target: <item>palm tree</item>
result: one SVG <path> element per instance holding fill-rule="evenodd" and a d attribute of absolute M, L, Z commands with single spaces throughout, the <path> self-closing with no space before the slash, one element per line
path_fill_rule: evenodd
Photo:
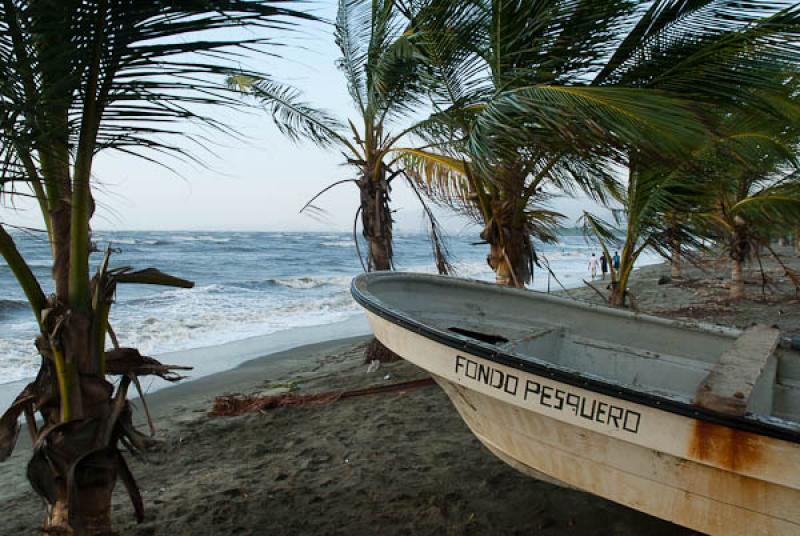
<path fill-rule="evenodd" d="M 420 69 L 424 68 L 415 50 L 414 37 L 408 30 L 408 22 L 403 16 L 402 4 L 392 0 L 339 0 L 335 28 L 335 42 L 341 53 L 338 65 L 343 74 L 358 117 L 345 122 L 303 101 L 301 93 L 294 88 L 267 78 L 256 78 L 235 74 L 229 77 L 229 85 L 256 99 L 270 111 L 274 121 L 283 134 L 293 140 L 307 139 L 322 147 L 335 148 L 343 154 L 346 163 L 353 168 L 355 177 L 335 182 L 314 196 L 304 208 L 318 209 L 313 204 L 321 194 L 340 184 L 354 183 L 359 190 L 360 200 L 355 219 L 361 218 L 363 236 L 367 243 L 366 263 L 359 257 L 366 272 L 393 269 L 393 227 L 390 197 L 393 180 L 404 177 L 396 166 L 397 155 L 405 152 L 399 145 L 403 138 L 421 126 L 396 127 L 397 120 L 414 111 L 421 103 Z M 418 194 L 429 222 L 435 260 L 440 273 L 447 273 L 450 269 L 441 235 L 433 213 Z"/>
<path fill-rule="evenodd" d="M 688 252 L 703 250 L 703 239 L 710 239 L 725 246 L 732 263 L 731 299 L 741 298 L 743 293 L 742 264 L 762 244 L 768 244 L 770 234 L 796 222 L 800 209 L 800 185 L 795 156 L 797 145 L 796 119 L 800 110 L 790 94 L 772 94 L 773 103 L 780 105 L 780 110 L 724 109 L 718 114 L 710 136 L 692 152 L 691 157 L 667 166 L 645 165 L 635 162 L 631 166 L 626 187 L 618 198 L 617 225 L 623 228 L 624 238 L 619 272 L 612 271 L 612 293 L 608 301 L 616 305 L 625 305 L 627 283 L 640 254 L 648 248 L 672 260 L 674 271 L 675 261 Z M 583 218 L 587 233 L 597 238 L 605 252 L 615 240 L 618 231 L 587 211 Z"/>
<path fill-rule="evenodd" d="M 795 254 L 800 257 L 800 227 L 795 230 L 794 244 Z"/>
<path fill-rule="evenodd" d="M 17 247 L 13 236 L 0 224 L 0 252 L 26 296 L 41 331 L 35 342 L 43 363 L 35 380 L 24 389 L 0 420 L 0 460 L 9 457 L 19 432 L 18 417 L 24 414 L 34 447 L 27 473 L 34 490 L 48 503 L 44 531 L 78 535 L 111 533 L 111 497 L 117 478 L 126 486 L 140 521 L 143 515 L 142 499 L 118 446 L 123 445 L 132 450 L 146 447 L 151 440 L 134 429 L 126 392 L 141 374 L 157 374 L 172 380 L 179 378 L 173 367 L 141 355 L 135 349 L 119 347 L 108 320 L 116 286 L 122 282 L 190 287 L 192 283 L 151 269 L 109 268 L 109 249 L 92 276 L 90 271 L 91 235 L 90 222 L 94 211 L 92 163 L 100 151 L 111 149 L 152 159 L 148 151 L 187 155 L 177 141 L 184 132 L 174 124 L 183 119 L 225 129 L 202 111 L 213 105 L 237 103 L 213 77 L 230 68 L 224 52 L 262 44 L 259 38 L 238 39 L 230 30 L 244 26 L 270 31 L 290 26 L 293 19 L 304 15 L 286 8 L 284 3 L 248 0 L 187 0 L 180 2 L 96 0 L 3 0 L 0 4 L 0 174 L 0 191 L 11 196 L 32 196 L 38 204 L 51 247 L 54 293 L 48 297 Z M 106 335 L 111 336 L 115 349 L 105 350 Z M 120 377 L 116 387 L 106 379 L 111 375 Z"/>
<path fill-rule="evenodd" d="M 630 35 L 647 37 L 626 40 L 596 79 L 602 83 L 613 82 L 646 87 L 694 99 L 706 109 L 703 113 L 710 128 L 709 136 L 686 157 L 666 165 L 640 157 L 636 146 L 629 167 L 629 181 L 622 204 L 627 232 L 625 246 L 620 265 L 619 284 L 613 289 L 610 302 L 624 305 L 627 280 L 639 251 L 634 245 L 638 242 L 648 245 L 671 260 L 674 276 L 680 276 L 680 256 L 701 245 L 696 242 L 699 208 L 706 196 L 708 184 L 701 175 L 706 172 L 713 152 L 722 142 L 732 151 L 727 154 L 740 160 L 749 158 L 753 151 L 744 151 L 740 142 L 752 139 L 747 132 L 738 132 L 739 138 L 732 140 L 726 114 L 743 112 L 775 126 L 791 122 L 786 109 L 792 106 L 786 91 L 798 61 L 797 33 L 800 21 L 798 6 L 791 2 L 743 5 L 737 2 L 707 0 L 694 3 L 670 2 L 654 3 Z"/>
<path fill-rule="evenodd" d="M 691 112 L 671 97 L 637 89 L 595 88 L 587 83 L 613 49 L 621 25 L 635 13 L 629 2 L 523 2 L 475 0 L 455 6 L 442 1 L 419 11 L 414 23 L 427 37 L 420 40 L 433 73 L 431 80 L 437 110 L 431 119 L 440 123 L 428 138 L 435 149 L 416 152 L 405 158 L 406 171 L 423 184 L 434 198 L 470 214 L 483 228 L 480 236 L 490 245 L 488 260 L 499 284 L 521 286 L 530 281 L 537 256 L 532 240 L 555 241 L 555 229 L 564 216 L 547 208 L 547 201 L 556 193 L 574 194 L 579 189 L 598 200 L 617 189 L 617 182 L 610 170 L 620 159 L 619 145 L 643 137 L 650 139 L 679 131 L 686 141 L 698 136 L 700 130 Z M 661 145 L 668 151 L 682 144 L 666 143 Z"/>
<path fill-rule="evenodd" d="M 694 168 L 689 163 L 675 169 L 651 166 L 631 166 L 625 186 L 615 199 L 618 206 L 613 211 L 614 225 L 609 224 L 588 211 L 584 211 L 582 218 L 585 234 L 597 240 L 604 254 L 609 258 L 611 246 L 622 242 L 619 269 L 610 264 L 611 278 L 611 291 L 608 300 L 611 305 L 624 306 L 629 295 L 627 286 L 637 260 L 644 251 L 650 249 L 669 259 L 680 258 L 683 248 L 700 248 L 701 246 L 693 227 L 688 223 L 693 220 L 692 207 L 703 191 L 703 184 L 692 172 Z"/>
<path fill-rule="evenodd" d="M 800 142 L 800 133 L 795 122 L 777 121 L 765 115 L 753 116 L 739 112 L 729 114 L 725 119 L 725 126 L 730 134 L 716 148 L 708 175 L 707 211 L 703 215 L 710 234 L 718 238 L 731 259 L 730 299 L 737 300 L 744 297 L 743 264 L 759 252 L 762 246 L 769 246 L 771 236 L 795 225 L 800 214 L 800 163 L 796 157 Z"/>
<path fill-rule="evenodd" d="M 675 158 L 701 142 L 707 131 L 700 106 L 722 98 L 748 98 L 744 89 L 761 81 L 760 71 L 746 69 L 775 61 L 780 45 L 764 43 L 762 49 L 773 47 L 767 57 L 749 57 L 744 52 L 764 34 L 775 35 L 776 30 L 748 29 L 759 17 L 777 10 L 776 5 L 741 8 L 740 2 L 708 0 L 704 2 L 656 1 L 640 9 L 628 2 L 475 0 L 456 4 L 443 1 L 420 11 L 414 22 L 426 36 L 421 42 L 432 70 L 439 128 L 430 138 L 438 143 L 432 151 L 419 151 L 406 160 L 407 171 L 432 190 L 434 195 L 475 215 L 491 248 L 489 259 L 499 283 L 521 285 L 529 278 L 535 253 L 529 236 L 549 230 L 558 215 L 541 210 L 540 201 L 549 194 L 580 189 L 594 197 L 618 196 L 619 188 L 610 169 L 629 164 L 632 149 L 641 161 L 660 162 Z M 789 10 L 782 17 L 791 19 L 797 12 Z M 787 23 L 773 19 L 770 24 Z"/>

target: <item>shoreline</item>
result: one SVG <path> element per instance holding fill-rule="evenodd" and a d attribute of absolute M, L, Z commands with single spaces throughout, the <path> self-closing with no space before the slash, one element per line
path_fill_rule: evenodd
<path fill-rule="evenodd" d="M 157 377 L 142 377 L 141 382 L 148 399 L 156 392 L 191 383 L 208 376 L 232 370 L 251 360 L 263 358 L 298 347 L 352 337 L 369 335 L 369 328 L 365 315 L 360 312 L 347 319 L 327 324 L 297 327 L 262 335 L 249 337 L 220 344 L 157 354 L 152 356 L 166 364 L 193 366 L 192 370 L 182 371 L 187 377 L 177 384 L 165 381 Z M 8 408 L 16 396 L 33 378 L 0 384 L 0 414 Z M 130 399 L 138 398 L 134 390 Z M 218 358 L 227 355 L 225 359 Z"/>

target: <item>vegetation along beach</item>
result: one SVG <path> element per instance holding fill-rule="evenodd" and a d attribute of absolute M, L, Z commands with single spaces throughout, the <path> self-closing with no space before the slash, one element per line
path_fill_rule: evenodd
<path fill-rule="evenodd" d="M 574 0 L 187 0 L 182 2 L 102 0 L 7 0 L 0 3 L 0 520 L 0 534 L 622 534 L 797 534 L 800 530 L 800 199 L 800 3 L 790 1 Z M 539 397 L 539 406 L 521 404 L 511 378 Z M 403 271 L 428 275 L 392 280 Z"/>

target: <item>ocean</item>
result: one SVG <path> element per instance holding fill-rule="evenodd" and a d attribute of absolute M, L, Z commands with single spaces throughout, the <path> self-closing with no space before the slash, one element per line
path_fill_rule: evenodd
<path fill-rule="evenodd" d="M 93 238 L 101 250 L 110 243 L 115 252 L 111 259 L 111 267 L 128 266 L 137 269 L 155 267 L 167 273 L 195 281 L 195 287 L 189 290 L 137 285 L 120 285 L 110 321 L 122 345 L 135 347 L 147 355 L 204 347 L 306 326 L 332 324 L 361 314 L 349 294 L 350 279 L 362 270 L 350 233 L 290 232 L 157 232 L 95 232 Z M 0 385 L 34 377 L 39 361 L 33 343 L 37 325 L 8 267 L 0 259 Z M 545 246 L 541 249 L 557 279 L 567 288 L 579 286 L 588 275 L 588 256 L 598 248 L 580 236 L 563 236 L 559 244 Z M 448 244 L 457 276 L 493 281 L 493 275 L 485 260 L 487 245 L 477 243 L 477 235 L 463 234 L 449 236 Z M 396 269 L 406 271 L 435 272 L 431 249 L 426 234 L 396 234 L 395 247 Z M 48 292 L 52 291 L 50 276 L 50 254 L 47 242 L 38 234 L 18 231 L 13 234 L 19 248 Z M 543 269 L 537 269 L 532 289 L 559 291 L 560 285 Z M 656 255 L 644 255 L 639 264 L 658 262 Z M 93 270 L 102 258 L 97 252 L 92 259 Z"/>

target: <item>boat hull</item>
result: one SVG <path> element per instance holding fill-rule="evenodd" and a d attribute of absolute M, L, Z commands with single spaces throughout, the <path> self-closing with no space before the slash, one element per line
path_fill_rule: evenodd
<path fill-rule="evenodd" d="M 797 444 L 687 417 L 560 382 L 544 376 L 501 364 L 441 343 L 368 311 L 369 322 L 377 338 L 392 351 L 431 373 L 449 397 L 470 429 L 489 450 L 518 470 L 533 476 L 585 491 L 697 531 L 715 535 L 800 535 L 800 483 L 797 469 L 800 465 L 800 449 Z"/>

